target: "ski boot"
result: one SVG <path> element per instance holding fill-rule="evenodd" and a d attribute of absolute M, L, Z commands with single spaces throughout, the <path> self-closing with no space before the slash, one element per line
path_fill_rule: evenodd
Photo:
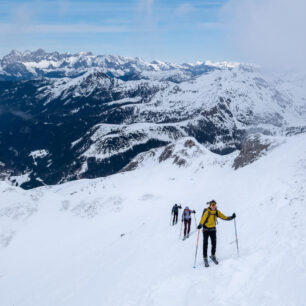
<path fill-rule="evenodd" d="M 217 260 L 215 255 L 211 255 L 210 257 L 211 259 L 216 265 L 219 264 L 218 260 Z"/>
<path fill-rule="evenodd" d="M 204 258 L 204 263 L 205 267 L 209 267 L 209 265 L 207 257 Z"/>

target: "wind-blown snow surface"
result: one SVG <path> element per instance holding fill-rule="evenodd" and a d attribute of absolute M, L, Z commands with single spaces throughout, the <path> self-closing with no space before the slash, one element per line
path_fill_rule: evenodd
<path fill-rule="evenodd" d="M 202 147 L 202 154 L 194 156 L 188 167 L 178 167 L 168 160 L 159 164 L 148 159 L 143 167 L 135 171 L 118 174 L 102 179 L 76 181 L 57 186 L 41 188 L 25 191 L 1 183 L 0 226 L 1 233 L 0 270 L 0 300 L 2 306 L 21 306 L 148 305 L 251 305 L 289 305 L 300 306 L 305 305 L 306 295 L 304 288 L 306 281 L 305 195 L 306 177 L 306 135 L 302 135 L 281 139 L 282 144 L 254 163 L 236 171 L 230 166 L 237 153 L 223 157 L 214 154 Z M 197 210 L 196 218 L 198 222 L 206 201 L 216 199 L 220 210 L 227 215 L 236 212 L 240 251 L 240 258 L 237 257 L 233 221 L 219 221 L 217 235 L 218 239 L 217 254 L 221 264 L 204 269 L 202 262 L 202 233 L 196 269 L 192 269 L 196 240 L 195 234 L 185 241 L 179 240 L 180 223 L 172 228 L 169 223 L 171 207 L 176 201 Z M 194 219 L 191 230 L 195 229 Z"/>

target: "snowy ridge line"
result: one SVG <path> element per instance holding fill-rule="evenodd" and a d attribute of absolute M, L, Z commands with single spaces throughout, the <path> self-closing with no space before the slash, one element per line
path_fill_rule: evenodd
<path fill-rule="evenodd" d="M 21 52 L 14 50 L 0 60 L 0 70 L 2 77 L 31 78 L 35 78 L 43 76 L 59 76 L 74 77 L 86 71 L 87 69 L 99 67 L 106 73 L 119 78 L 127 75 L 138 74 L 144 72 L 143 77 L 148 77 L 153 79 L 170 78 L 177 75 L 177 79 L 185 79 L 197 74 L 199 70 L 205 71 L 211 69 L 230 69 L 238 66 L 240 63 L 216 62 L 210 62 L 212 61 L 179 64 L 164 62 L 156 60 L 151 62 L 147 62 L 139 58 L 135 58 L 122 56 L 106 55 L 98 55 L 96 56 L 89 52 L 82 52 L 75 54 L 66 53 L 62 54 L 55 52 L 48 53 L 41 49 L 35 51 L 29 51 Z M 23 69 L 19 69 L 15 66 L 20 65 Z M 17 68 L 17 73 L 11 68 Z"/>
<path fill-rule="evenodd" d="M 100 124 L 94 127 L 95 133 L 90 137 L 94 144 L 88 150 L 83 153 L 83 156 L 88 157 L 94 157 L 97 159 L 101 159 L 108 158 L 119 153 L 125 152 L 133 148 L 134 145 L 144 144 L 151 139 L 157 139 L 164 142 L 172 142 L 183 136 L 187 136 L 186 132 L 181 128 L 176 129 L 175 134 L 162 132 L 164 128 L 173 127 L 177 127 L 173 124 L 160 124 L 156 125 L 151 123 L 137 123 L 123 126 L 121 125 L 114 125 Z M 139 135 L 137 138 L 130 140 L 126 143 L 122 143 L 122 146 L 117 146 L 113 148 L 106 145 L 102 145 L 103 143 L 115 138 L 128 138 L 130 134 Z M 101 147 L 105 148 L 105 152 L 99 151 Z"/>

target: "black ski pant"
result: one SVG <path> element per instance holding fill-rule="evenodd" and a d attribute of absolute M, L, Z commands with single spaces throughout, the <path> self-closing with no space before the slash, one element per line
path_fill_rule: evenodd
<path fill-rule="evenodd" d="M 177 223 L 178 219 L 178 212 L 174 212 L 173 215 L 173 225 Z"/>
<path fill-rule="evenodd" d="M 187 220 L 184 220 L 184 235 L 185 237 L 188 233 L 189 235 L 191 223 L 191 219 Z"/>
<path fill-rule="evenodd" d="M 215 228 L 211 229 L 204 228 L 203 231 L 203 257 L 206 258 L 207 258 L 208 240 L 209 236 L 210 237 L 212 246 L 211 251 L 211 255 L 213 255 L 214 256 L 216 252 L 216 239 L 217 241 L 216 236 L 216 230 Z"/>

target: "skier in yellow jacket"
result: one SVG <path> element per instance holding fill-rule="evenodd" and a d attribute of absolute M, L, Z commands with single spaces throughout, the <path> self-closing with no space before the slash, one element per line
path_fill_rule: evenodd
<path fill-rule="evenodd" d="M 223 214 L 218 210 L 216 205 L 216 201 L 212 200 L 213 201 L 208 202 L 209 207 L 204 210 L 202 217 L 198 226 L 198 229 L 201 229 L 203 226 L 203 255 L 204 259 L 205 267 L 209 267 L 207 255 L 208 241 L 208 237 L 210 237 L 212 246 L 211 252 L 211 256 L 210 257 L 215 264 L 218 264 L 218 262 L 215 255 L 216 249 L 216 227 L 217 219 L 218 217 L 224 220 L 231 220 L 235 218 L 237 216 L 234 212 L 232 216 L 228 217 Z"/>

